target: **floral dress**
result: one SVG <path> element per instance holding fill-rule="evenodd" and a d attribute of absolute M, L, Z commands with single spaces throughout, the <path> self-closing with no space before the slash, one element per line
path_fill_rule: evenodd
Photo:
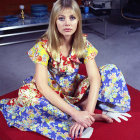
<path fill-rule="evenodd" d="M 18 96 L 17 98 L 9 99 L 4 99 L 0 101 L 0 108 L 7 122 L 8 126 L 13 126 L 23 131 L 33 131 L 43 135 L 51 139 L 58 140 L 64 139 L 70 140 L 71 138 L 69 135 L 70 126 L 71 126 L 74 120 L 71 120 L 69 115 L 63 112 L 56 107 L 51 104 L 39 91 L 36 86 L 35 80 L 31 78 L 27 78 L 24 85 L 19 89 Z M 36 45 L 28 51 L 28 55 L 34 63 L 40 63 L 48 68 L 48 85 L 68 103 L 76 109 L 80 111 L 80 108 L 74 104 L 78 102 L 83 98 L 84 95 L 88 95 L 89 87 L 89 82 L 87 77 L 83 75 L 78 74 L 79 67 L 82 63 L 86 64 L 89 60 L 94 59 L 98 52 L 87 39 L 86 41 L 85 50 L 86 54 L 84 58 L 78 59 L 75 54 L 73 48 L 70 54 L 67 58 L 61 54 L 52 59 L 51 53 L 47 46 L 47 40 L 43 40 L 35 44 Z M 125 80 L 120 70 L 113 64 L 110 64 L 99 67 L 99 71 L 101 75 L 101 85 L 99 93 L 98 102 L 98 107 L 103 110 L 115 112 L 126 112 L 130 110 L 130 97 L 127 88 Z"/>

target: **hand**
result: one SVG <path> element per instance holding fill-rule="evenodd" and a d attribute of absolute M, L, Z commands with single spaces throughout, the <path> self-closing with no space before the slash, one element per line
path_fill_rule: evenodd
<path fill-rule="evenodd" d="M 111 118 L 115 119 L 116 121 L 120 123 L 121 122 L 120 118 L 126 121 L 127 121 L 129 120 L 125 117 L 131 117 L 131 115 L 127 113 L 111 112 L 105 111 L 103 111 L 102 114 L 104 114 L 110 117 Z"/>
<path fill-rule="evenodd" d="M 94 114 L 95 113 L 90 113 L 87 111 L 78 111 L 75 113 L 74 114 L 72 117 L 73 119 L 84 127 L 86 128 L 91 126 L 95 121 L 94 116 L 93 118 Z"/>
<path fill-rule="evenodd" d="M 73 138 L 79 138 L 77 137 L 84 138 L 90 138 L 93 132 L 93 128 L 91 127 L 89 127 L 85 129 L 84 128 L 83 126 L 76 122 L 71 126 L 69 134 L 73 140 Z"/>
<path fill-rule="evenodd" d="M 70 127 L 70 131 L 69 134 L 73 140 L 73 138 L 76 138 L 81 137 L 84 129 L 84 127 L 80 124 L 76 122 Z"/>

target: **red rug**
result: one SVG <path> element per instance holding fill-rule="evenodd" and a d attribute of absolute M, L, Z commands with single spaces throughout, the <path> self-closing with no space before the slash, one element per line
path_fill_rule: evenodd
<path fill-rule="evenodd" d="M 139 91 L 128 85 L 128 89 L 130 93 L 131 99 L 131 111 L 129 112 L 132 116 L 133 117 L 129 118 L 127 122 L 125 121 L 120 122 L 122 123 L 118 123 L 114 121 L 112 124 L 108 124 L 103 122 L 95 122 L 92 126 L 94 129 L 94 131 L 90 140 L 140 140 L 140 131 L 139 133 L 140 127 L 140 102 L 139 104 L 140 98 L 140 91 Z M 17 129 L 13 127 L 11 128 L 8 127 L 6 122 L 1 112 L 0 113 L 0 140 L 25 140 L 29 139 L 32 140 L 47 140 L 47 138 L 36 133 L 32 132 L 24 132 Z M 9 93 L 3 96 L 0 96 L 0 99 L 7 98 L 12 98 L 17 97 L 18 90 L 16 90 L 14 91 Z M 79 73 L 86 74 L 85 69 L 83 65 L 80 66 L 83 68 L 81 68 Z M 96 112 L 100 112 L 102 111 L 96 110 Z"/>

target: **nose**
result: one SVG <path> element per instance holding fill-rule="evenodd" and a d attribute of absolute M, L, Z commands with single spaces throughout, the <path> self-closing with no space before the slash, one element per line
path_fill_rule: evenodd
<path fill-rule="evenodd" d="M 70 26 L 70 19 L 68 18 L 66 19 L 65 20 L 65 26 Z"/>

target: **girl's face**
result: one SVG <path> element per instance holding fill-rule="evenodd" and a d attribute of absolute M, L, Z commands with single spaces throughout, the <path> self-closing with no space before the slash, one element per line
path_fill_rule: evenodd
<path fill-rule="evenodd" d="M 78 22 L 78 18 L 74 12 L 71 8 L 66 8 L 62 10 L 61 10 L 59 14 L 58 15 L 57 20 L 56 18 L 56 23 L 58 31 L 62 34 L 65 38 L 68 37 L 72 36 L 75 32 L 77 28 Z"/>

